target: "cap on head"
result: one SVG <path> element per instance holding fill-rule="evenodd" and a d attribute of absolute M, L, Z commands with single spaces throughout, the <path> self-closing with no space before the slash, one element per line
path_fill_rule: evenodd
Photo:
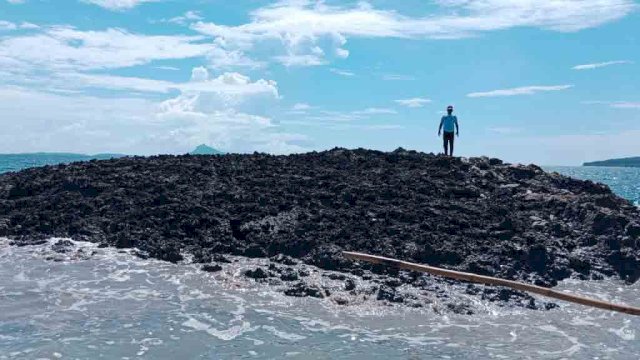
<path fill-rule="evenodd" d="M 453 111 L 453 107 L 454 106 L 450 105 L 447 107 L 447 111 Z"/>

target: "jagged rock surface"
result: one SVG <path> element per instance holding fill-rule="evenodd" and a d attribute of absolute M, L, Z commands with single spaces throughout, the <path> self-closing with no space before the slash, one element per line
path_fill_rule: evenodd
<path fill-rule="evenodd" d="M 339 253 L 343 250 L 355 250 L 453 269 L 552 286 L 566 277 L 597 278 L 616 275 L 632 283 L 640 277 L 640 258 L 637 250 L 640 239 L 640 211 L 629 202 L 614 195 L 607 186 L 544 172 L 540 167 L 503 164 L 500 160 L 485 158 L 450 158 L 400 149 L 389 153 L 366 150 L 335 150 L 286 156 L 253 155 L 133 157 L 35 168 L 0 176 L 0 234 L 23 244 L 51 236 L 66 237 L 125 248 L 136 247 L 153 257 L 176 262 L 187 252 L 198 262 L 218 261 L 222 254 L 280 258 L 293 263 L 297 259 L 320 268 L 361 274 L 362 269 L 397 275 L 393 270 L 346 261 Z M 397 302 L 392 286 L 386 286 L 377 296 Z M 293 281 L 304 275 L 286 273 L 282 280 Z M 302 285 L 294 286 L 296 295 L 309 293 Z M 497 297 L 510 297 L 499 292 Z"/>

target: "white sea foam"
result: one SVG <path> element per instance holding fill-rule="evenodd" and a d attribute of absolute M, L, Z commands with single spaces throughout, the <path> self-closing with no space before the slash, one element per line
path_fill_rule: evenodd
<path fill-rule="evenodd" d="M 95 244 L 75 242 L 73 247 L 85 254 L 96 253 L 88 257 L 80 256 L 76 250 L 61 255 L 58 261 L 46 260 L 55 254 L 51 249 L 57 238 L 39 246 L 11 247 L 6 239 L 0 239 L 0 350 L 0 358 L 53 358 L 54 351 L 66 358 L 89 358 L 98 353 L 108 357 L 186 358 L 215 356 L 223 358 L 239 357 L 254 352 L 256 357 L 274 357 L 270 354 L 310 358 L 326 356 L 338 347 L 342 355 L 352 358 L 374 353 L 387 358 L 407 357 L 472 358 L 554 358 L 569 357 L 634 358 L 640 351 L 636 336 L 640 323 L 638 319 L 574 305 L 561 304 L 561 308 L 548 311 L 502 309 L 494 305 L 486 305 L 487 311 L 475 316 L 437 315 L 432 312 L 388 307 L 367 303 L 361 306 L 340 307 L 327 300 L 290 298 L 236 274 L 264 260 L 240 258 L 215 275 L 199 271 L 196 265 L 167 263 L 151 259 L 145 260 L 115 249 L 99 249 Z M 640 285 L 627 286 L 609 281 L 595 282 L 566 281 L 560 285 L 561 289 L 636 305 L 640 294 Z"/>

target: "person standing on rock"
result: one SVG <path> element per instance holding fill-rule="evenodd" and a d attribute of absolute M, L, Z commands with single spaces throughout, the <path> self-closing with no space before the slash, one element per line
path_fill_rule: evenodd
<path fill-rule="evenodd" d="M 453 110 L 453 106 L 449 105 L 447 108 L 447 115 L 443 116 L 440 123 L 438 132 L 438 136 L 442 135 L 441 134 L 442 130 L 444 130 L 443 137 L 443 143 L 444 151 L 445 155 L 453 156 L 454 144 L 454 126 L 455 130 L 456 136 L 459 136 L 459 132 L 458 121 L 456 116 L 452 115 Z"/>

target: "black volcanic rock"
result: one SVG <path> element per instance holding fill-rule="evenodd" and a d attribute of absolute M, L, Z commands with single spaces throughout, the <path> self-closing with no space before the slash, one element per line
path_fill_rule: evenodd
<path fill-rule="evenodd" d="M 216 264 L 206 264 L 201 267 L 201 270 L 207 272 L 218 272 L 222 270 L 222 268 L 220 265 Z"/>
<path fill-rule="evenodd" d="M 192 253 L 198 262 L 205 263 L 223 254 L 268 257 L 285 264 L 294 264 L 293 258 L 325 269 L 358 273 L 359 269 L 397 277 L 397 270 L 346 261 L 341 255 L 342 250 L 360 251 L 448 268 L 537 283 L 549 286 L 566 277 L 595 278 L 614 274 L 632 283 L 640 277 L 640 258 L 637 250 L 640 234 L 640 211 L 629 202 L 614 195 L 607 186 L 545 172 L 537 166 L 508 165 L 494 158 L 450 158 L 400 149 L 390 153 L 366 150 L 337 149 L 282 157 L 257 153 L 249 155 L 132 157 L 35 168 L 0 176 L 0 236 L 9 236 L 17 245 L 50 236 L 67 237 L 120 247 L 135 247 L 156 258 L 180 262 L 184 253 Z M 393 299 L 386 288 L 380 296 Z M 297 288 L 291 293 L 307 293 L 307 289 Z"/>

